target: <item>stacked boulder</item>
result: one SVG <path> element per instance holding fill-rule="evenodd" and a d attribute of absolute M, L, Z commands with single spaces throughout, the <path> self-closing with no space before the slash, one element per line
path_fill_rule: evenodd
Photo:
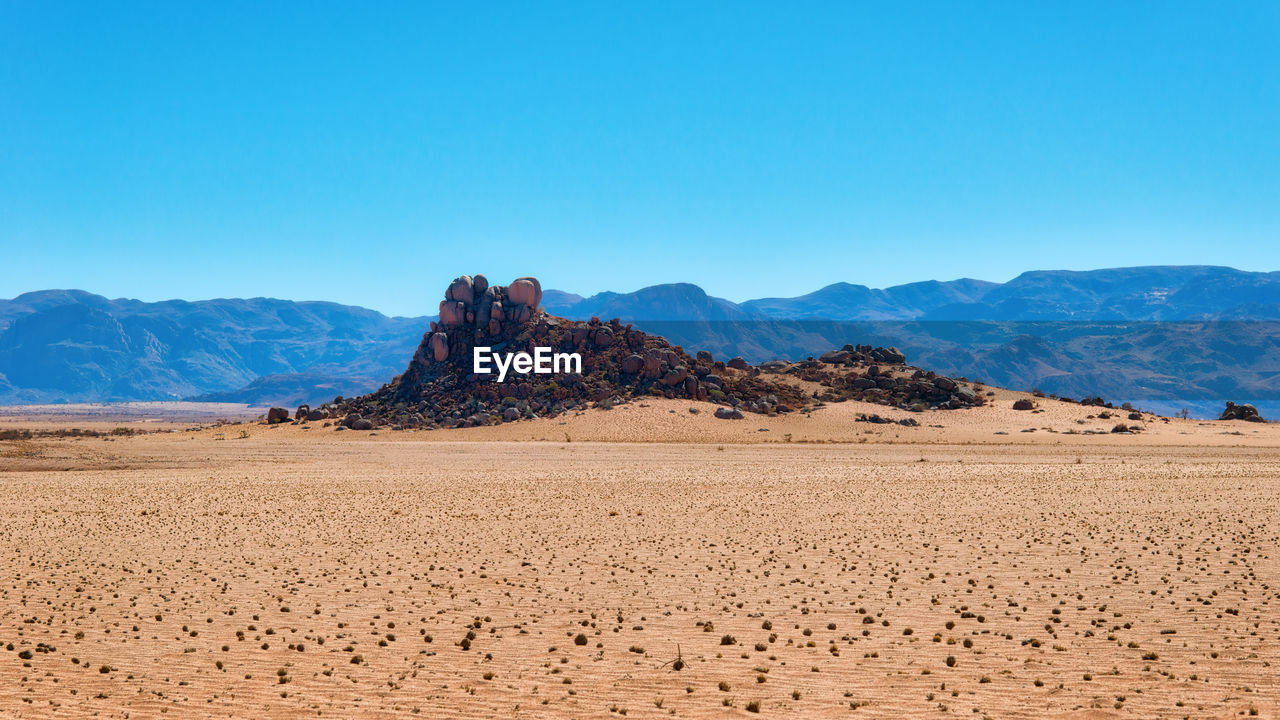
<path fill-rule="evenodd" d="M 444 362 L 451 357 L 450 333 L 453 333 L 454 347 L 479 342 L 488 337 L 502 337 L 512 329 L 528 322 L 537 314 L 542 295 L 541 285 L 535 277 L 524 277 L 517 279 L 508 286 L 490 286 L 484 275 L 469 276 L 463 275 L 451 282 L 439 307 L 439 321 L 431 323 L 431 332 L 423 342 L 435 363 Z"/>

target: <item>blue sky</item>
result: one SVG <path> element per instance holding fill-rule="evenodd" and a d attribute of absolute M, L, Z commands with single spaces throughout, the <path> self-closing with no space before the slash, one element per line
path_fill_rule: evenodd
<path fill-rule="evenodd" d="M 0 297 L 56 286 L 145 299 L 257 296 L 336 300 L 399 314 L 431 314 L 448 278 L 481 271 L 497 282 L 536 273 L 545 285 L 583 293 L 686 280 L 730 299 L 799 294 L 840 280 L 880 287 L 923 279 L 1007 279 L 1024 270 L 1152 264 L 1224 264 L 1252 270 L 1280 270 L 1280 3 L 803 3 L 186 3 L 0 1 Z"/>

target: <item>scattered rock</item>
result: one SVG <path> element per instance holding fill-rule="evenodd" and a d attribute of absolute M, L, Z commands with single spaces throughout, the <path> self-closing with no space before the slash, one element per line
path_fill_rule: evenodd
<path fill-rule="evenodd" d="M 1013 410 L 1026 411 L 1033 410 L 1035 406 L 1032 400 L 1025 398 L 1020 398 L 1013 403 Z"/>

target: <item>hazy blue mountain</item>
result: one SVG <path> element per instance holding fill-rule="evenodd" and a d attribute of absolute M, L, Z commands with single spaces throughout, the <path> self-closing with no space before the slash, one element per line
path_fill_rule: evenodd
<path fill-rule="evenodd" d="M 917 318 L 943 307 L 977 302 L 998 284 L 972 279 L 961 279 L 947 282 L 933 281 L 919 282 L 882 289 L 872 289 L 865 286 L 846 283 L 835 283 L 807 295 L 791 298 L 765 298 L 742 303 L 743 309 L 780 319 L 803 319 L 818 318 L 850 321 L 863 320 L 888 320 Z"/>
<path fill-rule="evenodd" d="M 135 300 L 112 300 L 85 292 L 57 290 L 25 294 L 0 305 L 0 403 L 173 399 L 238 390 L 265 376 L 326 370 L 332 378 L 362 377 L 374 388 L 402 370 L 427 326 L 427 318 L 389 318 L 371 310 L 322 302 L 294 302 L 261 298 L 147 303 Z"/>
<path fill-rule="evenodd" d="M 548 312 L 568 318 L 588 318 L 594 315 L 604 319 L 617 318 L 626 322 L 637 320 L 688 321 L 715 321 L 749 319 L 755 314 L 727 300 L 708 296 L 699 286 L 686 283 L 674 283 L 647 287 L 630 293 L 603 292 L 587 298 L 552 290 L 544 294 L 543 306 Z"/>
<path fill-rule="evenodd" d="M 1066 320 L 1194 320 L 1227 318 L 1280 319 L 1280 272 L 1260 273 L 1210 266 L 1154 266 L 1090 271 L 1038 271 L 1025 273 L 1004 284 L 991 288 L 980 298 L 939 307 L 918 317 L 935 320 L 1045 321 Z"/>

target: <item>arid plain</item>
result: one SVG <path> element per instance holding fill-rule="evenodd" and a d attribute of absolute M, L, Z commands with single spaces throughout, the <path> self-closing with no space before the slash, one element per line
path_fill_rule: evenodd
<path fill-rule="evenodd" d="M 917 414 L 921 428 L 855 422 L 856 412 L 905 413 L 847 402 L 801 416 L 716 421 L 709 405 L 662 400 L 490 428 L 412 432 L 335 432 L 333 427 L 237 425 L 192 429 L 189 416 L 147 435 L 0 440 L 0 717 L 425 717 L 965 717 L 1030 718 L 1277 717 L 1280 700 L 1280 427 L 1250 423 L 1142 418 L 1141 433 L 1117 435 L 1095 409 L 1043 400 L 1039 414 L 1009 410 L 1015 394 L 999 392 L 991 408 Z M 0 418 L 0 427 L 72 425 L 73 419 Z"/>

